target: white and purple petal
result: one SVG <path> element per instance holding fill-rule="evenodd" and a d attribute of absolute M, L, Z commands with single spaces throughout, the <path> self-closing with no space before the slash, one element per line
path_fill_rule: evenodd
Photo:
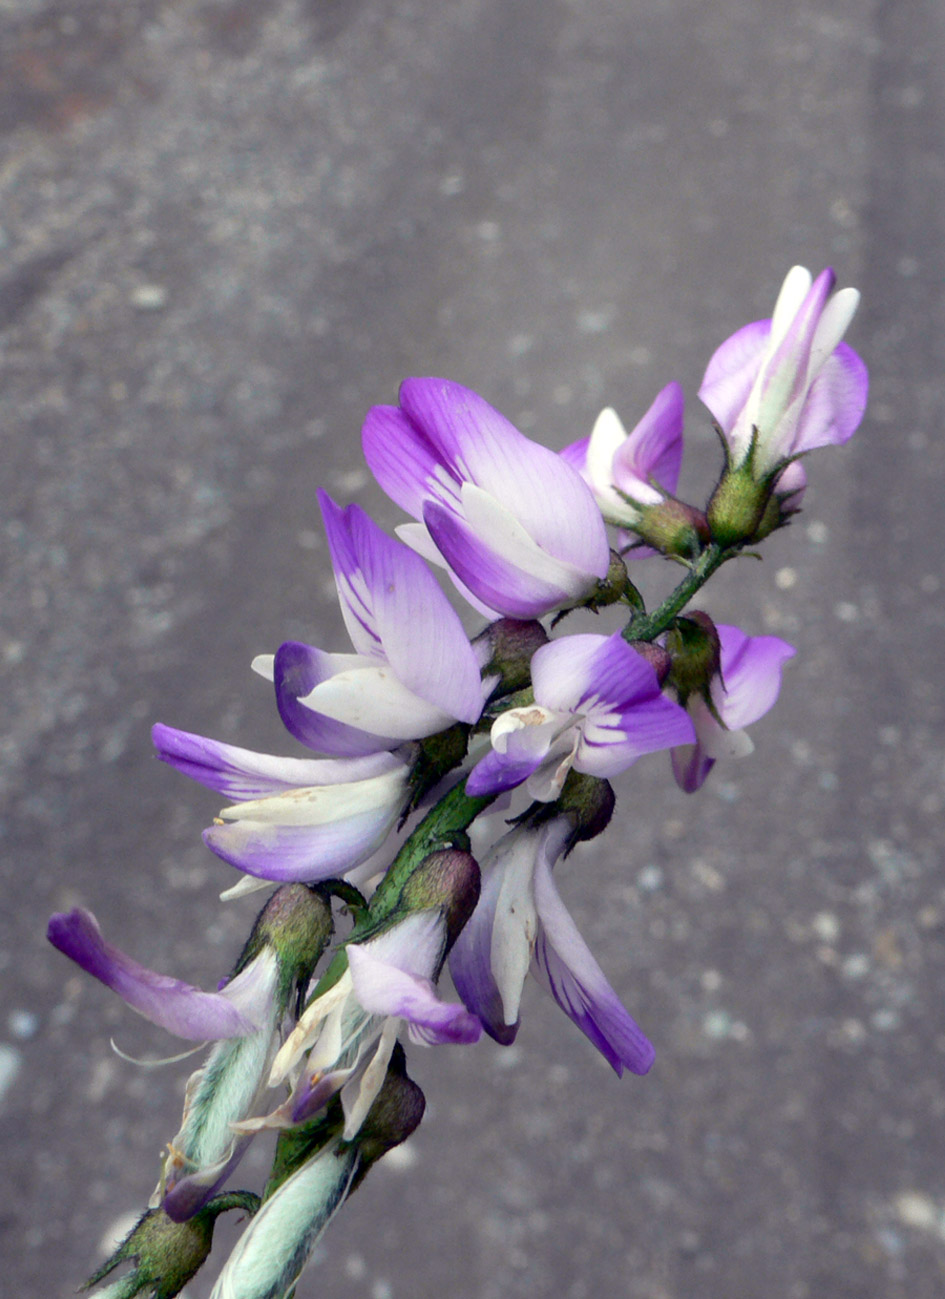
<path fill-rule="evenodd" d="M 131 1007 L 150 1021 L 187 1040 L 200 1041 L 241 1036 L 254 1031 L 259 1025 L 238 1004 L 253 978 L 232 981 L 224 992 L 207 993 L 185 983 L 149 970 L 106 941 L 94 916 L 84 909 L 76 908 L 70 912 L 54 915 L 49 922 L 47 935 L 51 943 L 88 973 L 114 991 Z"/>
<path fill-rule="evenodd" d="M 531 538 L 549 555 L 601 579 L 606 573 L 610 558 L 605 529 L 594 500 L 580 476 L 555 453 L 521 434 L 514 426 L 479 395 L 461 385 L 443 379 L 408 379 L 400 386 L 401 407 L 440 452 L 444 463 L 458 480 L 475 484 L 516 516 Z"/>
<path fill-rule="evenodd" d="M 303 702 L 323 682 L 359 661 L 358 656 L 329 654 L 299 642 L 284 642 L 272 660 L 260 655 L 253 663 L 253 668 L 262 675 L 269 675 L 274 684 L 278 709 L 283 723 L 292 735 L 309 748 L 341 757 L 358 757 L 397 747 L 403 741 L 398 737 L 378 734 L 347 725 L 317 712 Z"/>
<path fill-rule="evenodd" d="M 627 1011 L 610 985 L 563 904 L 553 882 L 549 854 L 541 851 L 536 859 L 533 882 L 535 904 L 540 922 L 540 929 L 535 943 L 532 970 L 565 1012 L 604 1056 L 620 1077 L 625 1067 L 635 1074 L 647 1074 L 655 1057 L 653 1046 Z"/>
<path fill-rule="evenodd" d="M 400 1017 L 420 1029 L 423 1041 L 437 1043 L 473 1043 L 481 1036 L 481 1023 L 461 1004 L 444 1002 L 436 994 L 431 980 L 403 970 L 378 958 L 369 945 L 348 944 L 346 948 L 355 992 L 361 1005 L 372 1014 Z"/>
<path fill-rule="evenodd" d="M 324 492 L 319 492 L 344 617 L 356 649 L 388 664 L 407 691 L 433 707 L 450 720 L 477 721 L 482 705 L 481 681 L 474 654 L 459 618 L 424 562 L 413 550 L 387 535 L 355 504 L 341 511 Z"/>
<path fill-rule="evenodd" d="M 793 646 L 775 636 L 749 636 L 736 626 L 719 624 L 721 678 L 713 681 L 711 690 L 713 703 L 728 728 L 736 730 L 752 724 L 766 714 L 774 704 L 779 693 L 783 666 L 796 652 Z"/>
<path fill-rule="evenodd" d="M 467 1009 L 478 1017 L 486 1032 L 501 1045 L 509 1045 L 515 1038 L 519 1025 L 517 1015 L 513 1023 L 507 1023 L 501 994 L 492 969 L 492 940 L 496 908 L 503 880 L 503 871 L 484 862 L 480 897 L 473 914 L 459 935 L 449 955 L 450 973 L 456 990 Z"/>
<path fill-rule="evenodd" d="M 343 759 L 302 759 L 262 754 L 157 723 L 152 729 L 152 737 L 159 759 L 184 774 L 234 801 L 258 799 L 304 786 L 325 785 L 357 781 L 392 770 L 401 765 L 398 759 L 388 752 L 379 752 L 361 758 Z"/>

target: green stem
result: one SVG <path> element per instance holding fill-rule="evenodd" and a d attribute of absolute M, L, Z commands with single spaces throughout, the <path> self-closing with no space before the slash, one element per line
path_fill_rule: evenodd
<path fill-rule="evenodd" d="M 429 812 L 404 843 L 371 899 L 370 908 L 370 919 L 372 926 L 387 916 L 395 907 L 404 886 L 413 872 L 430 853 L 463 843 L 468 829 L 477 816 L 494 801 L 496 795 L 472 797 L 465 794 L 465 780 L 461 780 Z"/>
<path fill-rule="evenodd" d="M 368 909 L 362 912 L 349 934 L 347 941 L 362 942 L 373 935 L 396 908 L 404 887 L 412 874 L 430 853 L 453 846 L 462 846 L 466 838 L 466 831 L 475 819 L 497 796 L 472 797 L 465 795 L 465 780 L 460 780 L 430 811 L 405 841 L 372 897 Z M 347 967 L 347 952 L 340 947 L 305 1004 L 310 1004 L 330 989 L 340 978 Z"/>
<path fill-rule="evenodd" d="M 721 565 L 737 553 L 735 548 L 724 549 L 715 544 L 709 544 L 692 564 L 687 575 L 656 610 L 650 614 L 638 615 L 631 620 L 623 631 L 625 640 L 650 642 L 669 628 L 675 618 Z"/>

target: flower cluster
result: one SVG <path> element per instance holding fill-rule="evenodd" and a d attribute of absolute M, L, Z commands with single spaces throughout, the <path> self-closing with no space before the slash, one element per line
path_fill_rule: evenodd
<path fill-rule="evenodd" d="M 362 429 L 364 456 L 380 487 L 414 519 L 390 538 L 361 509 L 318 494 L 349 650 L 286 642 L 251 665 L 271 686 L 288 735 L 313 756 L 264 754 L 160 724 L 152 732 L 159 759 L 228 800 L 203 835 L 208 848 L 242 875 L 224 897 L 276 885 L 228 979 L 209 993 L 146 969 L 105 940 L 92 914 L 80 909 L 50 920 L 50 942 L 154 1023 L 188 1040 L 215 1044 L 188 1084 L 181 1129 L 168 1147 L 149 1212 L 97 1279 L 126 1257 L 140 1260 L 114 1293 L 133 1294 L 160 1277 L 160 1294 L 174 1295 L 208 1252 L 213 1218 L 226 1207 L 256 1211 L 255 1196 L 220 1194 L 256 1131 L 279 1132 L 275 1165 L 257 1210 L 213 1294 L 258 1299 L 289 1295 L 320 1232 L 376 1159 L 413 1130 L 423 1111 L 422 1094 L 406 1075 L 401 1033 L 416 1044 L 475 1044 L 483 1032 L 505 1045 L 518 1033 L 530 974 L 618 1073 L 647 1074 L 656 1052 L 587 946 L 556 890 L 555 869 L 577 844 L 602 834 L 615 811 L 612 779 L 657 752 L 683 792 L 698 790 L 716 763 L 752 752 L 747 728 L 773 707 L 791 645 L 714 621 L 690 602 L 716 569 L 791 520 L 807 485 L 799 456 L 852 436 L 866 405 L 866 369 L 842 339 L 858 297 L 796 267 L 788 276 L 771 319 L 744 327 L 711 357 L 700 391 L 724 442 L 725 464 L 703 507 L 678 499 L 685 401 L 679 384 L 667 384 L 628 434 L 613 409 L 604 410 L 589 436 L 556 454 L 524 436 L 480 396 L 446 379 L 405 380 L 397 405 L 372 408 Z M 649 613 L 626 566 L 659 554 L 682 563 L 684 578 Z M 478 862 L 466 833 L 482 812 L 516 799 L 520 808 Z M 485 629 L 472 640 L 428 564 L 442 568 Z M 559 631 L 564 615 L 582 607 L 614 621 L 610 632 Z M 458 1001 L 437 986 L 448 964 Z"/>

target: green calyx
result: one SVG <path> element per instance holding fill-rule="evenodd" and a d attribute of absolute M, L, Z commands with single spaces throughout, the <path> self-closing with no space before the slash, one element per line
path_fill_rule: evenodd
<path fill-rule="evenodd" d="M 710 538 L 709 528 L 703 512 L 681 501 L 668 497 L 659 504 L 639 507 L 640 518 L 633 526 L 633 530 L 643 542 L 666 555 L 690 560 L 697 556 Z"/>
<path fill-rule="evenodd" d="M 134 1266 L 113 1293 L 123 1299 L 147 1292 L 155 1299 L 173 1299 L 196 1273 L 210 1253 L 215 1222 L 220 1213 L 237 1208 L 252 1216 L 260 1205 L 260 1197 L 250 1192 L 234 1192 L 215 1197 L 193 1217 L 181 1223 L 174 1222 L 160 1207 L 145 1212 L 122 1243 L 107 1261 L 81 1288 L 87 1290 L 98 1284 L 123 1262 L 134 1262 Z"/>
<path fill-rule="evenodd" d="M 287 1007 L 293 991 L 307 981 L 321 957 L 333 933 L 332 909 L 323 890 L 299 883 L 281 886 L 271 897 L 257 919 L 233 973 L 238 975 L 267 945 L 275 951 L 279 968 L 278 1001 L 283 1010 Z"/>
<path fill-rule="evenodd" d="M 711 704 L 709 691 L 712 679 L 719 674 L 721 649 L 718 632 L 712 619 L 702 611 L 694 610 L 677 619 L 666 634 L 665 647 L 672 659 L 668 679 L 675 689 L 681 704 L 685 705 L 691 695 L 698 695 Z"/>

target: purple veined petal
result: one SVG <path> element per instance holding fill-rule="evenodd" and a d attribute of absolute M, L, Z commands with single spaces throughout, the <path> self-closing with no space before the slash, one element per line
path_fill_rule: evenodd
<path fill-rule="evenodd" d="M 609 714 L 590 715 L 585 722 L 574 762 L 575 770 L 602 778 L 608 778 L 622 772 L 641 756 L 693 741 L 695 737 L 692 721 L 685 709 L 660 694 L 655 698 L 642 701 L 623 714 Z"/>
<path fill-rule="evenodd" d="M 75 908 L 70 913 L 54 915 L 49 922 L 47 936 L 52 944 L 87 972 L 114 991 L 130 1006 L 152 1022 L 187 1040 L 200 1041 L 239 1036 L 252 1032 L 258 1027 L 223 993 L 207 993 L 176 979 L 158 974 L 142 966 L 117 948 L 106 942 L 94 915 L 83 909 Z"/>
<path fill-rule="evenodd" d="M 537 618 L 563 604 L 568 604 L 590 592 L 596 581 L 591 577 L 586 578 L 583 591 L 577 590 L 572 570 L 559 566 L 553 581 L 546 576 L 539 577 L 508 562 L 487 539 L 475 532 L 464 519 L 430 502 L 424 508 L 424 521 L 441 553 L 452 571 L 484 605 L 500 614 L 523 619 Z M 540 562 L 547 574 L 547 565 L 544 557 Z"/>
<path fill-rule="evenodd" d="M 458 506 L 459 481 L 443 467 L 442 457 L 430 441 L 400 408 L 389 406 L 375 406 L 367 413 L 362 432 L 362 443 L 366 462 L 383 491 L 397 504 L 416 519 L 421 520 L 424 502 L 432 498 L 444 504 Z"/>
<path fill-rule="evenodd" d="M 235 801 L 263 798 L 302 786 L 324 785 L 356 781 L 393 770 L 402 764 L 389 752 L 375 753 L 362 758 L 342 759 L 301 759 L 262 754 L 157 723 L 151 730 L 158 758 L 191 778 Z"/>
<path fill-rule="evenodd" d="M 620 710 L 659 693 L 659 686 L 655 671 L 650 664 L 627 643 L 618 632 L 608 637 L 590 633 L 562 637 L 540 648 L 532 657 L 532 678 L 536 701 L 554 711 L 572 711 L 588 707 L 603 710 Z"/>
<path fill-rule="evenodd" d="M 488 1035 L 502 1045 L 512 1044 L 518 1032 L 519 1020 L 506 1024 L 502 998 L 492 971 L 491 949 L 496 907 L 504 873 L 498 868 L 487 869 L 484 862 L 480 897 L 472 916 L 459 935 L 449 955 L 450 973 L 456 990 L 467 1009 L 479 1019 Z"/>
<path fill-rule="evenodd" d="M 361 1005 L 372 1014 L 400 1017 L 425 1030 L 424 1040 L 440 1043 L 473 1043 L 482 1035 L 480 1021 L 459 1003 L 447 1003 L 437 997 L 431 981 L 406 972 L 376 957 L 369 944 L 348 944 L 346 948 L 355 992 Z"/>
<path fill-rule="evenodd" d="M 319 493 L 343 612 L 354 645 L 363 653 L 371 652 L 389 663 L 399 681 L 414 694 L 438 707 L 448 726 L 453 719 L 475 722 L 481 712 L 482 698 L 479 671 L 460 620 L 422 559 L 412 550 L 388 536 L 355 504 L 341 512 L 326 493 Z"/>
<path fill-rule="evenodd" d="M 478 720 L 482 704 L 479 670 L 459 617 L 422 559 L 415 551 L 386 535 L 358 506 L 349 506 L 344 518 L 350 542 L 349 562 L 354 565 L 343 577 L 360 592 L 359 608 L 370 613 L 380 649 L 399 680 L 410 691 L 438 707 L 448 717 L 470 722 Z M 349 630 L 355 618 L 346 614 Z"/>
<path fill-rule="evenodd" d="M 854 350 L 842 342 L 824 363 L 807 396 L 795 430 L 792 450 L 796 455 L 825 445 L 841 445 L 849 439 L 859 426 L 866 408 L 868 392 L 868 373 L 866 365 Z"/>
<path fill-rule="evenodd" d="M 287 642 L 279 647 L 274 659 L 273 676 L 277 704 L 282 721 L 291 734 L 307 747 L 341 757 L 358 757 L 397 747 L 401 742 L 399 737 L 380 735 L 355 728 L 318 714 L 301 702 L 315 687 L 336 673 L 340 656 L 328 655 L 310 646 L 296 642 Z"/>
<path fill-rule="evenodd" d="M 614 453 L 612 466 L 613 480 L 617 487 L 642 503 L 658 503 L 663 495 L 650 484 L 654 482 L 670 494 L 676 493 L 683 452 L 684 393 L 679 383 L 671 382 L 662 389 L 642 418 Z"/>
<path fill-rule="evenodd" d="M 395 530 L 396 534 L 401 540 L 429 563 L 445 572 L 462 598 L 488 621 L 494 621 L 501 616 L 498 611 L 488 606 L 476 596 L 449 567 L 423 523 L 411 523 L 398 526 Z"/>
<path fill-rule="evenodd" d="M 674 747 L 671 751 L 671 761 L 674 778 L 681 789 L 687 793 L 694 793 L 702 786 L 716 761 L 707 756 L 699 743 L 696 743 Z"/>
<path fill-rule="evenodd" d="M 595 634 L 565 635 L 539 648 L 534 654 L 531 661 L 532 682 L 537 702 L 555 712 L 573 711 L 584 697 L 596 689 L 595 669 L 600 650 L 609 638 Z"/>
<path fill-rule="evenodd" d="M 802 283 L 810 281 L 810 275 L 804 268 L 794 267 L 786 279 L 774 311 L 769 352 L 749 402 L 749 424 L 757 423 L 761 436 L 771 435 L 784 414 L 797 399 L 801 400 L 813 375 L 811 367 L 813 341 L 836 279 L 831 269 L 825 270 L 811 284 L 803 299 L 797 304 L 792 318 L 789 311 L 795 302 Z"/>
<path fill-rule="evenodd" d="M 770 710 L 778 696 L 784 663 L 796 654 L 795 648 L 778 637 L 768 636 L 751 637 L 735 626 L 719 624 L 722 681 L 714 681 L 711 690 L 713 701 L 722 719 L 731 730 L 738 730 L 755 722 Z"/>
<path fill-rule="evenodd" d="M 317 494 L 321 510 L 343 618 L 355 649 L 360 655 L 382 656 L 382 642 L 374 611 L 374 592 L 371 588 L 370 574 L 364 561 L 363 549 L 368 549 L 377 541 L 366 526 L 370 521 L 356 505 L 350 505 L 344 509 L 338 506 L 323 488 Z"/>
<path fill-rule="evenodd" d="M 765 358 L 771 335 L 771 320 L 763 320 L 746 325 L 730 337 L 715 351 L 707 366 L 698 395 L 725 433 L 730 433 L 747 402 L 759 370 Z"/>
<path fill-rule="evenodd" d="M 620 1077 L 625 1067 L 640 1075 L 647 1073 L 655 1057 L 653 1046 L 619 1000 L 587 946 L 561 900 L 553 883 L 548 854 L 540 852 L 536 860 L 533 883 L 535 902 L 541 926 L 535 945 L 532 970 L 565 1012 L 605 1057 Z"/>
<path fill-rule="evenodd" d="M 592 496 L 578 474 L 555 453 L 526 437 L 477 393 L 443 379 L 408 379 L 400 386 L 401 405 L 415 425 L 421 429 L 456 478 L 478 486 L 518 518 L 528 534 L 546 554 L 602 578 L 609 564 L 609 549 L 602 519 Z"/>

